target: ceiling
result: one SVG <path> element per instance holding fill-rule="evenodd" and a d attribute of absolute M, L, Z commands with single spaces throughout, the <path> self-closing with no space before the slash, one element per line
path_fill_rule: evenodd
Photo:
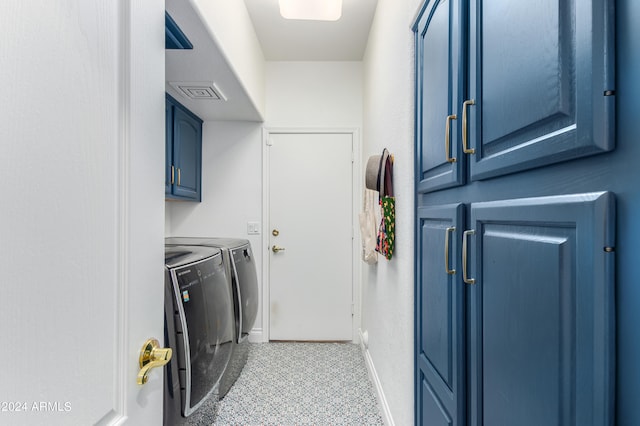
<path fill-rule="evenodd" d="M 261 44 L 265 60 L 270 61 L 360 61 L 363 57 L 371 25 L 377 4 L 377 0 L 343 0 L 343 10 L 342 17 L 336 22 L 320 21 L 288 20 L 281 17 L 279 11 L 278 0 L 244 0 L 258 38 Z"/>
<path fill-rule="evenodd" d="M 189 0 L 165 0 L 165 8 L 195 47 L 190 50 L 166 50 L 165 60 L 166 91 L 186 107 L 205 121 L 228 120 L 262 121 L 263 119 L 225 58 L 218 45 L 212 41 L 211 35 Z M 360 61 L 363 57 L 371 25 L 378 0 L 343 0 L 343 16 L 336 22 L 286 20 L 280 16 L 278 0 L 243 0 L 252 21 L 266 61 Z M 225 100 L 190 99 L 175 87 L 183 83 L 189 86 L 217 85 Z"/>

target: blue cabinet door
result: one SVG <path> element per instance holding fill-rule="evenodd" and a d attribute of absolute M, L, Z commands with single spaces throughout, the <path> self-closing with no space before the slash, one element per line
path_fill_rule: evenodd
<path fill-rule="evenodd" d="M 417 265 L 415 294 L 416 312 L 416 363 L 416 423 L 420 425 L 446 425 L 459 426 L 465 424 L 466 403 L 465 368 L 465 288 L 460 278 L 459 258 L 460 254 L 460 244 L 464 223 L 464 209 L 462 204 L 418 208 L 417 254 L 419 261 Z"/>
<path fill-rule="evenodd" d="M 462 153 L 458 143 L 461 118 L 458 111 L 464 95 L 465 69 L 465 59 L 462 34 L 463 4 L 462 0 L 437 0 L 428 3 L 424 9 L 414 28 L 416 35 L 416 136 L 417 140 L 416 167 L 418 178 L 418 192 L 426 192 L 460 185 L 464 183 L 466 171 L 466 159 Z"/>
<path fill-rule="evenodd" d="M 491 426 L 512 425 L 525 426 L 558 425 L 589 426 L 614 424 L 614 366 L 615 362 L 614 295 L 614 200 L 611 193 L 593 193 L 475 203 L 471 204 L 470 225 L 476 234 L 467 236 L 470 255 L 468 278 L 476 281 L 470 285 L 470 424 Z"/>
<path fill-rule="evenodd" d="M 202 122 L 192 114 L 182 108 L 174 107 L 173 134 L 174 183 L 173 194 L 180 197 L 184 197 L 200 201 L 201 173 L 201 155 L 202 133 Z"/>
<path fill-rule="evenodd" d="M 167 199 L 201 200 L 201 167 L 202 133 L 202 121 L 187 109 L 167 94 L 165 112 L 166 127 L 165 154 L 165 195 Z"/>
<path fill-rule="evenodd" d="M 614 149 L 615 110 L 614 59 L 614 15 L 613 0 L 543 0 L 532 3 L 471 0 L 469 27 L 469 98 L 474 104 L 468 106 L 470 142 L 476 153 L 469 155 L 471 180 L 483 179 L 608 151 Z"/>

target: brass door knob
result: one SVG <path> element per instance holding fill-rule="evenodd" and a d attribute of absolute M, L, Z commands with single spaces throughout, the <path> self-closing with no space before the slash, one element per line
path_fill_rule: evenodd
<path fill-rule="evenodd" d="M 273 245 L 272 247 L 272 251 L 275 253 L 277 253 L 281 251 L 284 251 L 285 249 L 284 247 L 280 247 L 276 245 Z"/>
<path fill-rule="evenodd" d="M 137 384 L 142 385 L 147 384 L 149 371 L 154 368 L 163 366 L 169 362 L 172 356 L 172 350 L 169 348 L 160 348 L 159 341 L 153 338 L 146 341 L 143 346 L 140 353 L 139 362 L 140 370 L 137 377 Z"/>

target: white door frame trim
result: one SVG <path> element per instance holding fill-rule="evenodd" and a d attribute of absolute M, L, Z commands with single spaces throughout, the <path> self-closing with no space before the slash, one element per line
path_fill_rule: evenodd
<path fill-rule="evenodd" d="M 262 298 L 261 302 L 262 310 L 262 335 L 260 339 L 256 334 L 255 341 L 268 342 L 270 338 L 270 296 L 270 261 L 268 227 L 270 223 L 269 211 L 270 187 L 269 177 L 270 173 L 270 161 L 268 149 L 270 134 L 351 134 L 353 143 L 352 150 L 352 293 L 353 314 L 352 319 L 352 337 L 354 344 L 359 342 L 358 330 L 361 322 L 361 268 L 359 263 L 361 248 L 358 215 L 361 209 L 362 180 L 361 149 L 360 132 L 359 128 L 346 128 L 342 127 L 336 128 L 325 127 L 321 128 L 263 127 L 262 132 L 262 168 L 263 172 L 262 215 L 263 230 L 262 237 Z"/>

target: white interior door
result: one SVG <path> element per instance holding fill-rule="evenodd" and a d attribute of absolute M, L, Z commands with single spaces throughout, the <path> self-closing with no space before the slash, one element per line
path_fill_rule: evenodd
<path fill-rule="evenodd" d="M 154 371 L 145 387 L 136 384 L 138 358 L 143 342 L 152 336 L 163 340 L 163 241 L 164 219 L 163 169 L 164 149 L 164 1 L 152 0 L 61 0 L 41 1 L 3 0 L 0 18 L 0 80 L 4 83 L 0 106 L 0 142 L 2 147 L 0 227 L 0 265 L 3 293 L 0 299 L 0 327 L 3 347 L 0 351 L 0 425 L 80 425 L 107 424 L 157 425 L 162 423 L 162 371 Z"/>
<path fill-rule="evenodd" d="M 269 332 L 270 340 L 316 340 L 321 341 L 352 340 L 352 225 L 353 221 L 352 202 L 352 159 L 353 135 L 342 133 L 270 134 L 269 159 L 269 211 L 270 225 L 268 232 L 270 243 L 270 293 Z"/>

